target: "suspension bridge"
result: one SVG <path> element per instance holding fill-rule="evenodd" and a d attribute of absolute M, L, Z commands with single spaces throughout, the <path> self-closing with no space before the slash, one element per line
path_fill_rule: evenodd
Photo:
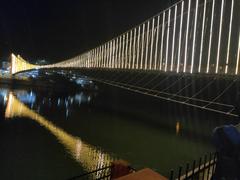
<path fill-rule="evenodd" d="M 225 114 L 233 116 L 237 116 L 238 110 L 235 103 L 237 98 L 235 95 L 240 92 L 239 83 L 240 37 L 240 1 L 236 0 L 182 0 L 143 22 L 137 26 L 102 44 L 97 47 L 72 58 L 53 64 L 38 66 L 29 63 L 19 56 L 12 55 L 12 66 L 11 70 L 12 74 L 31 69 L 72 69 L 82 73 L 99 82 L 157 98 L 179 103 L 194 107 Z"/>

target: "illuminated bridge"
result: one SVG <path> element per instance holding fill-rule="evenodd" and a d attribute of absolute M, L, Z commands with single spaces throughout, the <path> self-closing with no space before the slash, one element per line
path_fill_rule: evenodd
<path fill-rule="evenodd" d="M 230 115 L 236 116 L 237 112 L 234 103 L 237 99 L 232 95 L 240 92 L 238 83 L 240 52 L 240 0 L 182 0 L 139 25 L 104 43 L 95 48 L 70 59 L 54 64 L 41 66 L 19 65 L 19 61 L 14 61 L 14 55 L 12 60 L 13 73 L 33 68 L 70 68 L 80 72 L 84 73 L 95 80 L 132 91 L 175 102 Z"/>
<path fill-rule="evenodd" d="M 29 63 L 19 55 L 17 56 L 13 54 L 11 54 L 11 74 L 15 74 L 19 72 L 33 69 L 38 68 L 38 67 L 39 66 L 35 65 Z"/>

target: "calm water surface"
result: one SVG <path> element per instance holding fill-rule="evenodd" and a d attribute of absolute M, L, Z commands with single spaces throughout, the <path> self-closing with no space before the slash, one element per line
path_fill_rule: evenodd
<path fill-rule="evenodd" d="M 36 179 L 67 179 L 73 176 L 105 166 L 115 159 L 124 159 L 131 163 L 133 167 L 137 168 L 149 167 L 167 176 L 172 168 L 177 168 L 179 164 L 184 164 L 198 158 L 208 152 L 214 151 L 211 141 L 211 134 L 214 127 L 224 124 L 235 123 L 230 117 L 225 117 L 160 101 L 140 95 L 132 94 L 128 92 L 99 84 L 99 91 L 91 92 L 76 91 L 68 92 L 46 89 L 38 90 L 22 88 L 11 88 L 1 85 L 0 92 L 0 141 L 0 166 L 1 170 L 0 179 Z"/>

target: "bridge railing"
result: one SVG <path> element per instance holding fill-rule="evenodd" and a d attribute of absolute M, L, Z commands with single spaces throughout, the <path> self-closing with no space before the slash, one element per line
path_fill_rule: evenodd
<path fill-rule="evenodd" d="M 103 44 L 95 48 L 80 55 L 65 61 L 51 65 L 45 66 L 45 68 L 58 67 L 69 67 L 102 68 L 136 69 L 149 70 L 158 70 L 168 72 L 207 73 L 239 74 L 240 46 L 240 1 L 236 0 L 182 0 L 139 25 Z"/>
<path fill-rule="evenodd" d="M 192 164 L 187 163 L 185 167 L 180 166 L 178 170 L 179 171 L 174 172 L 173 169 L 170 173 L 169 180 L 177 179 L 178 180 L 196 179 L 201 180 L 199 179 L 209 180 L 211 179 L 215 172 L 217 161 L 217 154 L 216 152 L 214 153 L 210 153 L 210 154 L 200 158 L 199 159 L 198 161 L 194 160 Z"/>

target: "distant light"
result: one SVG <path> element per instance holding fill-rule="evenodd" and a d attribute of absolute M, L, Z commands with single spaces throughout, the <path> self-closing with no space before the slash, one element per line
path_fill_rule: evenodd
<path fill-rule="evenodd" d="M 176 134 L 178 135 L 180 131 L 180 122 L 176 122 Z"/>

